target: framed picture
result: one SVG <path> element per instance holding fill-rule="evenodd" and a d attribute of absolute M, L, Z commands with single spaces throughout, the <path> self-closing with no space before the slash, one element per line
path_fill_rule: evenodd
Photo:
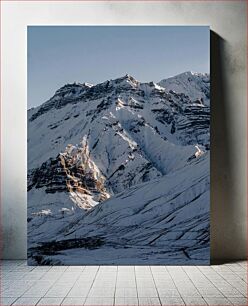
<path fill-rule="evenodd" d="M 28 264 L 33 265 L 148 265 L 182 265 L 209 264 L 210 258 L 210 86 L 209 64 L 210 58 L 210 31 L 208 26 L 28 26 L 28 233 Z"/>

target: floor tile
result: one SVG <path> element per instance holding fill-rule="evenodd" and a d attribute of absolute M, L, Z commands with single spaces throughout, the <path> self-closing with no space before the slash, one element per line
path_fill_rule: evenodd
<path fill-rule="evenodd" d="M 68 266 L 52 266 L 50 270 L 48 271 L 53 272 L 65 272 L 63 271 L 67 270 Z"/>
<path fill-rule="evenodd" d="M 118 266 L 118 273 L 121 272 L 131 272 L 135 270 L 135 266 Z"/>
<path fill-rule="evenodd" d="M 87 298 L 84 305 L 90 306 L 95 305 L 100 306 L 104 305 L 109 306 L 114 305 L 114 298 L 97 298 L 93 297 L 95 298 Z"/>
<path fill-rule="evenodd" d="M 24 288 L 19 289 L 15 288 L 16 289 L 11 288 L 10 289 L 4 290 L 1 294 L 2 297 L 18 297 L 22 296 L 27 289 L 22 289 Z"/>
<path fill-rule="evenodd" d="M 162 297 L 170 297 L 172 298 L 176 297 L 180 297 L 180 295 L 177 289 L 169 289 L 165 287 L 165 288 L 158 287 L 157 289 L 158 291 L 159 296 Z"/>
<path fill-rule="evenodd" d="M 67 287 L 63 286 L 55 285 L 57 286 L 55 286 L 48 290 L 48 291 L 45 295 L 45 297 L 54 297 L 52 298 L 59 297 L 65 297 L 67 295 L 71 288 L 71 285 L 70 287 L 66 286 Z"/>
<path fill-rule="evenodd" d="M 248 304 L 248 299 L 246 298 L 228 298 L 228 299 L 233 305 L 237 305 L 241 306 L 245 305 L 247 306 Z"/>
<path fill-rule="evenodd" d="M 115 297 L 121 297 L 130 298 L 137 297 L 137 291 L 136 287 L 118 287 L 116 288 Z"/>
<path fill-rule="evenodd" d="M 38 303 L 37 305 L 42 305 L 46 306 L 50 305 L 49 306 L 53 305 L 57 306 L 61 304 L 63 300 L 63 298 L 42 298 Z"/>
<path fill-rule="evenodd" d="M 66 272 L 82 272 L 85 268 L 85 266 L 69 266 L 66 270 Z"/>
<path fill-rule="evenodd" d="M 138 298 L 133 297 L 133 298 L 117 297 L 115 299 L 115 305 L 122 306 L 124 305 L 127 306 L 129 305 L 132 306 L 138 305 Z"/>
<path fill-rule="evenodd" d="M 200 297 L 201 298 L 197 297 L 183 297 L 183 299 L 186 305 L 198 306 L 207 305 L 207 304 L 204 299 Z"/>
<path fill-rule="evenodd" d="M 185 305 L 184 301 L 180 298 L 172 298 L 166 297 L 162 297 L 160 298 L 161 304 L 163 306 L 179 305 Z"/>
<path fill-rule="evenodd" d="M 89 285 L 83 286 L 79 285 L 81 286 L 73 286 L 73 288 L 68 292 L 67 296 L 70 297 L 87 297 L 88 294 L 90 290 L 90 286 Z"/>
<path fill-rule="evenodd" d="M 161 304 L 159 299 L 157 298 L 150 297 L 152 298 L 146 297 L 148 298 L 141 298 L 137 299 L 139 300 L 139 306 L 160 306 Z"/>
<path fill-rule="evenodd" d="M 15 297 L 10 298 L 12 297 L 1 297 L 1 302 L 3 306 L 7 305 L 5 306 L 10 305 L 15 302 L 16 299 L 17 301 L 17 298 Z"/>
<path fill-rule="evenodd" d="M 14 305 L 19 305 L 17 306 L 21 305 L 28 306 L 26 305 L 30 306 L 33 305 L 35 306 L 38 302 L 40 299 L 41 298 L 37 298 L 31 297 L 33 298 L 27 298 L 29 297 L 23 298 L 22 297 L 18 299 L 14 302 L 13 306 Z"/>
<path fill-rule="evenodd" d="M 224 298 L 207 298 L 209 297 L 205 298 L 204 296 L 204 298 L 208 305 L 213 306 L 217 305 L 221 306 L 232 305 L 230 301 L 226 298 L 222 297 Z"/>
<path fill-rule="evenodd" d="M 51 286 L 51 285 L 52 284 L 48 283 L 41 282 L 40 284 L 36 284 L 26 291 L 23 295 L 25 297 L 43 297 L 47 292 Z"/>
<path fill-rule="evenodd" d="M 223 296 L 223 294 L 218 290 L 214 287 L 199 287 L 197 288 L 199 292 L 203 297 L 218 298 L 222 298 Z"/>
<path fill-rule="evenodd" d="M 178 288 L 178 292 L 179 291 L 181 296 L 184 297 L 201 297 L 201 295 L 197 290 L 196 288 L 189 288 L 191 289 L 186 288 L 182 289 Z"/>
<path fill-rule="evenodd" d="M 226 297 L 243 297 L 242 293 L 237 290 L 230 285 L 227 287 L 222 288 L 218 286 L 218 288 L 222 294 Z"/>
<path fill-rule="evenodd" d="M 83 306 L 85 302 L 86 298 L 65 298 L 62 303 L 61 305 L 65 305 L 70 306 L 68 305 L 74 306 L 78 305 L 79 306 Z"/>
<path fill-rule="evenodd" d="M 153 279 L 146 279 L 136 278 L 136 282 L 138 287 L 147 287 L 152 288 L 150 287 L 155 287 L 155 283 L 154 283 Z"/>
<path fill-rule="evenodd" d="M 158 293 L 155 287 L 150 287 L 152 288 L 146 287 L 139 287 L 137 288 L 138 292 L 138 297 L 157 297 L 158 295 Z"/>
<path fill-rule="evenodd" d="M 136 283 L 135 280 L 121 279 L 122 280 L 117 279 L 116 286 L 117 287 L 136 287 Z"/>
<path fill-rule="evenodd" d="M 97 297 L 101 298 L 104 297 L 109 298 L 114 297 L 115 288 L 113 287 L 100 287 L 102 288 L 96 287 L 98 288 L 92 288 L 89 293 L 88 297 L 95 298 L 93 297 Z"/>

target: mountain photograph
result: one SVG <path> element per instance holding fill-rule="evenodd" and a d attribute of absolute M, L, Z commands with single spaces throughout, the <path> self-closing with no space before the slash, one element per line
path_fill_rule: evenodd
<path fill-rule="evenodd" d="M 209 264 L 210 256 L 210 86 L 209 63 L 209 27 L 142 27 L 93 27 L 41 27 L 31 26 L 28 31 L 28 109 L 27 113 L 28 129 L 27 213 L 28 235 L 28 265 L 171 265 L 200 265 Z M 190 66 L 197 72 L 186 70 Z"/>

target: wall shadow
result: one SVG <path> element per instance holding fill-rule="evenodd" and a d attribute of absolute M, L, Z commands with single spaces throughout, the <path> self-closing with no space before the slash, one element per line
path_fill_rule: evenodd
<path fill-rule="evenodd" d="M 231 129 L 229 119 L 231 115 L 228 110 L 228 97 L 226 96 L 227 88 L 227 79 L 225 65 L 225 40 L 213 31 L 210 31 L 210 66 L 211 88 L 211 211 L 211 227 L 210 231 L 211 243 L 211 264 L 229 262 L 228 258 L 232 258 L 232 263 L 235 257 L 236 250 L 234 250 L 235 242 L 240 239 L 240 234 L 238 226 L 235 222 L 234 218 L 235 214 L 235 206 L 232 186 L 234 181 L 234 165 L 232 165 L 231 147 L 232 147 L 230 132 Z M 233 245 L 229 245 L 230 240 L 234 241 Z"/>

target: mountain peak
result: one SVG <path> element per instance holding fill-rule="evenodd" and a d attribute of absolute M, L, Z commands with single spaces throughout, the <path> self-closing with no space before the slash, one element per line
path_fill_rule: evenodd
<path fill-rule="evenodd" d="M 208 73 L 203 73 L 191 71 L 186 71 L 184 72 L 176 75 L 176 76 L 169 78 L 169 79 L 173 78 L 186 77 L 205 77 L 209 75 Z"/>
<path fill-rule="evenodd" d="M 85 82 L 81 84 L 78 85 L 82 85 L 80 86 L 90 88 L 94 86 L 95 85 L 87 82 Z"/>
<path fill-rule="evenodd" d="M 138 83 L 139 85 L 139 81 L 137 81 L 134 77 L 129 74 L 126 74 L 122 77 L 118 78 L 112 81 L 117 84 L 126 84 L 124 85 L 128 84 L 129 86 L 131 85 L 133 87 L 137 87 Z"/>
<path fill-rule="evenodd" d="M 129 73 L 125 74 L 124 78 L 127 79 L 131 80 L 135 80 L 135 78 L 129 74 L 127 74 Z"/>
<path fill-rule="evenodd" d="M 208 73 L 203 73 L 187 71 L 172 77 L 161 80 L 158 84 L 164 88 L 168 91 L 171 90 L 177 93 L 184 93 L 189 96 L 192 101 L 198 100 L 202 101 L 204 105 L 209 105 L 210 101 L 210 94 L 209 96 L 210 88 L 210 79 Z"/>
<path fill-rule="evenodd" d="M 124 76 L 117 78 L 111 81 L 113 81 L 119 83 L 124 81 L 125 82 L 139 83 L 134 77 L 127 73 L 127 74 L 124 75 Z"/>
<path fill-rule="evenodd" d="M 93 84 L 87 83 L 86 82 L 82 83 L 78 83 L 74 82 L 75 83 L 70 83 L 66 84 L 58 89 L 55 93 L 55 95 L 75 94 L 75 93 L 84 91 L 85 90 L 93 86 Z"/>

